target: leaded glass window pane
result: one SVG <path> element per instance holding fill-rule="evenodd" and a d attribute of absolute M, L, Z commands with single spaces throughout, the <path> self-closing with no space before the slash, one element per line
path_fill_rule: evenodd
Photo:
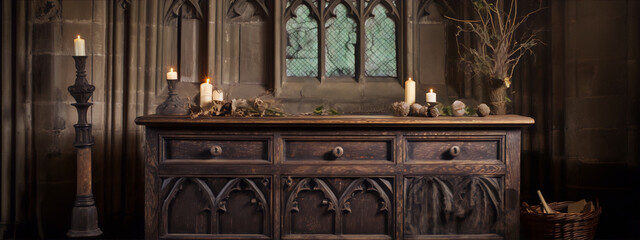
<path fill-rule="evenodd" d="M 354 20 L 347 16 L 348 8 L 343 4 L 339 4 L 334 10 L 335 17 L 328 19 L 325 25 L 326 29 L 326 76 L 330 77 L 343 76 L 355 76 L 355 51 L 357 39 L 356 28 L 357 30 L 357 24 Z"/>
<path fill-rule="evenodd" d="M 302 4 L 295 9 L 296 16 L 288 20 L 286 24 L 287 37 L 286 56 L 286 65 L 287 76 L 294 77 L 314 77 L 318 76 L 318 25 L 316 20 L 311 14 L 311 12 L 307 5 Z"/>
<path fill-rule="evenodd" d="M 397 77 L 396 40 L 396 25 L 393 19 L 387 15 L 387 10 L 382 4 L 378 4 L 373 10 L 370 18 L 366 19 L 365 26 L 366 32 L 365 39 L 366 43 L 365 62 L 365 71 L 367 76 L 380 77 Z"/>

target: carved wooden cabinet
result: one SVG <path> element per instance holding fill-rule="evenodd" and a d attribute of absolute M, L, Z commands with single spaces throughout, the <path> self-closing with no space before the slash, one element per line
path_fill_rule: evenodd
<path fill-rule="evenodd" d="M 519 179 L 521 128 L 533 124 L 533 118 L 512 115 L 481 118 L 469 117 L 408 118 L 385 116 L 291 117 L 275 118 L 198 118 L 159 116 L 138 117 L 136 123 L 146 126 L 145 171 L 145 231 L 147 239 L 438 239 L 470 238 L 481 239 L 516 239 L 519 235 Z"/>

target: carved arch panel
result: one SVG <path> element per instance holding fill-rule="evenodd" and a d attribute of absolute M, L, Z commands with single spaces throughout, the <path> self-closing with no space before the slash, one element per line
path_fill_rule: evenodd
<path fill-rule="evenodd" d="M 393 179 L 381 178 L 298 178 L 284 177 L 283 182 L 282 199 L 287 201 L 282 202 L 283 235 L 294 234 L 307 234 L 311 236 L 315 234 L 331 234 L 335 235 L 350 234 L 392 235 L 394 207 L 393 196 Z"/>
<path fill-rule="evenodd" d="M 193 234 L 225 235 L 229 236 L 247 234 L 253 234 L 265 236 L 271 236 L 271 194 L 270 177 L 258 178 L 202 178 L 183 177 L 179 178 L 163 178 L 161 193 L 161 236 L 176 234 L 186 235 Z"/>
<path fill-rule="evenodd" d="M 419 0 L 413 1 L 415 7 L 414 13 L 416 20 L 410 27 L 413 35 L 413 47 L 415 56 L 413 65 L 414 69 L 412 74 L 417 77 L 418 89 L 427 89 L 431 88 L 449 91 L 445 77 L 449 74 L 454 74 L 450 71 L 458 71 L 456 63 L 457 58 L 447 58 L 447 56 L 456 56 L 457 53 L 447 52 L 450 47 L 455 45 L 455 39 L 450 39 L 450 36 L 455 36 L 455 24 L 448 24 L 444 17 L 446 9 L 442 4 L 442 0 Z M 449 66 L 454 66 L 457 68 L 446 68 Z"/>
<path fill-rule="evenodd" d="M 222 31 L 220 56 L 221 72 L 216 78 L 223 88 L 231 93 L 230 98 L 251 98 L 273 89 L 274 50 L 273 46 L 274 36 L 273 11 L 275 2 L 271 0 L 224 0 L 222 4 Z"/>
<path fill-rule="evenodd" d="M 211 0 L 165 0 L 159 2 L 162 14 L 160 20 L 161 30 L 161 51 L 162 55 L 161 60 L 162 64 L 160 73 L 166 72 L 168 67 L 172 67 L 179 72 L 180 80 L 182 82 L 198 83 L 212 72 L 207 56 L 214 45 L 207 38 L 209 32 L 214 30 L 208 28 L 208 20 L 212 14 L 209 9 Z M 165 80 L 162 76 L 160 80 Z"/>
<path fill-rule="evenodd" d="M 392 200 L 393 196 L 391 191 L 392 187 L 391 183 L 387 180 L 382 178 L 378 179 L 379 183 L 372 179 L 368 178 L 361 178 L 355 180 L 349 185 L 340 198 L 340 205 L 342 225 L 338 233 L 341 234 L 383 234 L 392 235 L 392 224 L 393 214 L 392 216 L 393 205 Z M 369 219 L 363 222 L 362 219 Z"/>
<path fill-rule="evenodd" d="M 503 177 L 479 176 L 423 176 L 419 177 L 405 177 L 405 200 L 404 226 L 405 236 L 455 234 L 503 234 L 502 224 L 504 216 L 504 181 Z"/>

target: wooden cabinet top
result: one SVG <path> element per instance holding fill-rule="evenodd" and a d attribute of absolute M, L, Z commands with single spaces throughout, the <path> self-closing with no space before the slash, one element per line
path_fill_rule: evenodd
<path fill-rule="evenodd" d="M 301 116 L 279 117 L 201 117 L 192 119 L 188 116 L 179 116 L 149 115 L 138 117 L 135 121 L 137 125 L 154 126 L 217 126 L 222 125 L 245 126 L 308 126 L 321 127 L 344 126 L 375 127 L 483 127 L 524 127 L 529 126 L 535 123 L 534 118 L 516 115 L 493 115 L 486 117 L 457 117 L 443 116 L 434 118 L 426 117 L 400 117 L 385 115 L 351 115 L 329 116 Z"/>

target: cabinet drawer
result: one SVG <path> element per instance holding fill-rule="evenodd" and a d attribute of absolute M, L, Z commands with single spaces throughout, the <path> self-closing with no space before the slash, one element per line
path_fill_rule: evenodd
<path fill-rule="evenodd" d="M 197 163 L 237 164 L 244 164 L 248 163 L 261 164 L 269 164 L 271 161 L 271 136 L 223 136 L 219 135 L 211 136 L 206 136 L 196 135 L 194 136 L 163 136 L 163 162 L 170 163 L 192 162 Z"/>
<path fill-rule="evenodd" d="M 284 158 L 285 163 L 341 163 L 357 164 L 378 163 L 394 163 L 394 137 L 390 136 L 378 137 L 333 136 L 289 136 L 283 138 L 284 154 Z"/>
<path fill-rule="evenodd" d="M 465 160 L 469 161 L 501 161 L 503 155 L 501 151 L 503 143 L 503 136 L 458 136 L 454 137 L 446 136 L 436 136 L 432 137 L 406 137 L 406 163 L 417 163 L 433 161 Z"/>

